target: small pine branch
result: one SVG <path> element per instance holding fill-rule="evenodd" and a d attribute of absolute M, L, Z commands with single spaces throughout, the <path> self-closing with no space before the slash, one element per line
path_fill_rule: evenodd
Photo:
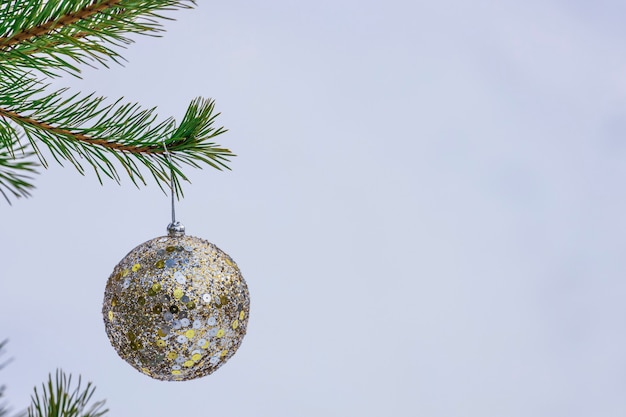
<path fill-rule="evenodd" d="M 0 3 L 0 74 L 15 74 L 24 68 L 31 68 L 49 76 L 58 75 L 59 70 L 77 75 L 81 70 L 75 64 L 84 64 L 93 65 L 94 61 L 106 66 L 107 59 L 119 62 L 122 58 L 115 49 L 133 43 L 128 34 L 140 34 L 158 36 L 163 30 L 160 20 L 168 19 L 161 12 L 179 9 L 189 9 L 195 5 L 195 0 L 10 0 Z"/>
<path fill-rule="evenodd" d="M 8 409 L 3 400 L 2 402 L 0 402 L 0 417 L 6 417 L 8 414 Z M 6 339 L 0 342 L 0 355 L 4 354 L 4 349 L 8 341 Z M 4 398 L 4 392 L 6 388 L 3 384 L 0 387 L 0 400 Z M 5 365 L 6 367 L 6 362 L 0 364 L 0 369 L 4 368 Z"/>
<path fill-rule="evenodd" d="M 157 123 L 156 109 L 143 109 L 136 103 L 123 103 L 121 99 L 111 104 L 105 104 L 105 98 L 89 95 L 81 97 L 77 94 L 65 97 L 66 90 L 59 90 L 49 94 L 43 94 L 45 88 L 35 79 L 23 79 L 9 85 L 0 83 L 0 147 L 8 148 L 11 155 L 20 131 L 24 134 L 44 167 L 48 166 L 48 162 L 38 145 L 42 143 L 47 147 L 55 160 L 61 164 L 66 160 L 74 165 L 80 173 L 85 173 L 84 162 L 89 163 L 102 183 L 103 176 L 119 182 L 121 178 L 113 161 L 117 160 L 136 185 L 146 184 L 145 176 L 139 166 L 145 166 L 162 190 L 173 174 L 176 194 L 181 195 L 180 180 L 188 180 L 180 169 L 182 163 L 199 169 L 201 162 L 218 169 L 229 168 L 226 164 L 233 155 L 229 150 L 213 143 L 213 139 L 227 130 L 213 127 L 215 119 L 213 100 L 199 98 L 192 101 L 179 125 L 171 117 Z"/>
<path fill-rule="evenodd" d="M 57 370 L 54 380 L 49 374 L 48 382 L 42 385 L 40 393 L 35 386 L 31 404 L 27 411 L 28 417 L 100 417 L 106 414 L 109 410 L 105 408 L 105 400 L 92 402 L 92 398 L 95 391 L 94 385 L 90 382 L 83 388 L 81 385 L 82 381 L 80 375 L 76 387 L 72 387 L 72 377 L 66 375 L 62 370 Z"/>
<path fill-rule="evenodd" d="M 26 413 L 24 411 L 16 413 L 10 411 L 10 409 L 7 405 L 5 401 L 1 401 L 0 404 L 0 417 L 9 417 L 10 413 L 12 414 L 12 417 L 25 417 Z M 5 347 L 8 342 L 6 339 L 0 342 L 0 357 L 4 355 L 5 351 Z M 4 399 L 4 392 L 6 388 L 5 385 L 0 385 L 0 400 Z M 4 361 L 0 362 L 0 370 L 4 368 L 11 360 L 4 360 Z"/>
<path fill-rule="evenodd" d="M 37 165 L 32 159 L 34 153 L 25 146 L 16 141 L 11 143 L 9 148 L 0 148 L 0 193 L 9 204 L 11 204 L 11 197 L 17 198 L 30 196 L 30 192 L 34 187 L 31 174 L 35 174 Z"/>

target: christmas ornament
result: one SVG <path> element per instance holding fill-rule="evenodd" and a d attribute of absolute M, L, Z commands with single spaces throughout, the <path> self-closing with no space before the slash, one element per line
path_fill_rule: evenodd
<path fill-rule="evenodd" d="M 120 357 L 141 372 L 158 380 L 187 380 L 209 375 L 225 363 L 238 349 L 246 332 L 250 301 L 246 283 L 234 261 L 225 253 L 208 241 L 192 236 L 186 236 L 184 226 L 175 221 L 173 195 L 172 193 L 172 222 L 168 227 L 168 235 L 149 240 L 129 252 L 114 269 L 107 282 L 102 310 L 107 334 Z"/>

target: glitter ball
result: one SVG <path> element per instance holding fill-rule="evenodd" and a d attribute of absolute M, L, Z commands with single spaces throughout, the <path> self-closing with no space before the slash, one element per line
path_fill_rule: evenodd
<path fill-rule="evenodd" d="M 193 379 L 211 374 L 233 356 L 240 345 L 246 333 L 250 302 L 247 286 L 237 266 L 227 255 L 214 245 L 202 239 L 185 235 L 161 237 L 148 241 L 134 249 L 115 267 L 107 283 L 103 306 L 103 313 L 106 331 L 111 343 L 121 357 L 139 371 L 155 379 L 176 381 Z"/>

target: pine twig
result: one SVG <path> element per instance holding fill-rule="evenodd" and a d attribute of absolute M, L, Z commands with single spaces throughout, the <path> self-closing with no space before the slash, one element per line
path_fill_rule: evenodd
<path fill-rule="evenodd" d="M 47 76 L 56 76 L 58 71 L 68 72 L 77 76 L 81 72 L 76 63 L 91 65 L 95 61 L 105 66 L 108 59 L 117 62 L 123 59 L 113 47 L 122 47 L 133 42 L 127 35 L 131 33 L 157 36 L 163 29 L 158 20 L 169 20 L 160 12 L 178 9 L 187 9 L 195 6 L 195 0 L 5 0 L 0 6 L 0 74 L 14 74 L 22 68 L 31 68 L 41 72 Z"/>
<path fill-rule="evenodd" d="M 46 122 L 29 117 L 21 115 L 13 111 L 0 107 L 0 115 L 12 120 L 20 125 L 28 125 L 40 130 L 49 132 L 52 135 L 64 136 L 73 140 L 83 142 L 90 145 L 98 145 L 113 150 L 121 152 L 140 153 L 163 153 L 164 150 L 146 146 L 141 147 L 129 145 L 125 145 L 107 140 L 89 137 L 89 136 L 62 128 L 53 126 Z"/>
<path fill-rule="evenodd" d="M 9 204 L 11 204 L 11 197 L 17 198 L 30 196 L 30 191 L 35 187 L 32 183 L 32 174 L 35 174 L 37 165 L 32 159 L 34 152 L 28 150 L 16 140 L 12 145 L 10 153 L 7 149 L 0 148 L 0 193 Z M 0 344 L 0 349 L 4 345 Z"/>
<path fill-rule="evenodd" d="M 51 19 L 32 28 L 28 28 L 18 32 L 9 37 L 0 37 L 0 49 L 15 45 L 29 39 L 47 34 L 53 30 L 57 31 L 63 27 L 69 26 L 77 22 L 88 18 L 120 3 L 123 0 L 108 0 L 101 2 L 96 1 L 75 13 L 70 13 L 65 15 L 58 19 Z"/>
<path fill-rule="evenodd" d="M 49 374 L 48 382 L 42 385 L 40 393 L 35 387 L 34 392 L 31 398 L 32 402 L 27 411 L 28 417 L 100 417 L 106 414 L 109 410 L 105 408 L 105 402 L 104 400 L 93 403 L 92 400 L 95 388 L 90 381 L 83 389 L 80 375 L 75 388 L 72 383 L 72 377 L 67 375 L 61 370 L 57 370 L 54 380 Z"/>

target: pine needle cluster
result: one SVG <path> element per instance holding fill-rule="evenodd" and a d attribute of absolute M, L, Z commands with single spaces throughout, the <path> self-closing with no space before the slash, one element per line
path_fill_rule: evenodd
<path fill-rule="evenodd" d="M 226 168 L 232 153 L 214 142 L 215 138 L 226 131 L 223 127 L 214 127 L 216 116 L 213 99 L 197 98 L 190 103 L 182 120 L 177 123 L 173 118 L 159 119 L 155 108 L 144 108 L 138 103 L 125 102 L 123 98 L 112 100 L 93 94 L 72 93 L 67 89 L 51 90 L 49 80 L 64 74 L 79 75 L 82 66 L 106 66 L 111 62 L 119 63 L 124 59 L 118 52 L 132 42 L 131 36 L 135 34 L 159 36 L 163 30 L 162 21 L 171 19 L 163 14 L 178 9 L 188 9 L 195 6 L 195 0 L 3 0 L 0 4 L 0 192 L 10 204 L 11 198 L 28 196 L 33 187 L 32 175 L 40 165 L 47 168 L 50 158 L 61 164 L 70 163 L 82 174 L 88 169 L 93 169 L 101 183 L 105 177 L 120 183 L 122 171 L 138 186 L 146 183 L 151 176 L 162 189 L 168 188 L 172 176 L 176 194 L 182 194 L 181 180 L 188 180 L 180 168 L 184 165 L 200 168 L 206 165 L 219 169 Z"/>

